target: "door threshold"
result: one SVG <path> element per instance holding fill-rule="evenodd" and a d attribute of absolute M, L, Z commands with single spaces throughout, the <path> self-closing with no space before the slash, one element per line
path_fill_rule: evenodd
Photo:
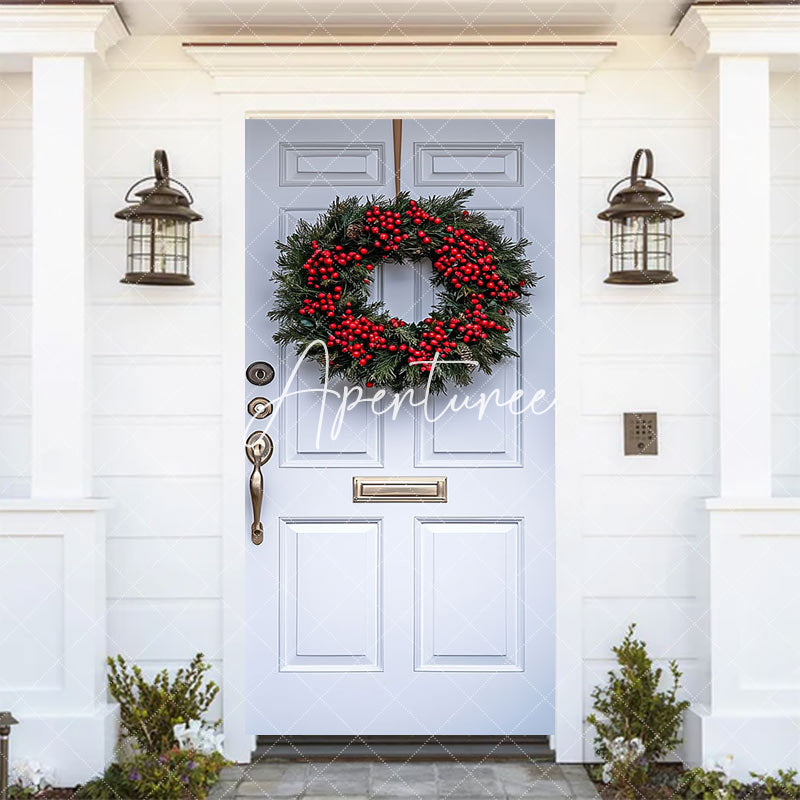
<path fill-rule="evenodd" d="M 537 736 L 358 736 L 258 736 L 251 762 L 260 763 L 274 760 L 311 761 L 362 761 L 415 762 L 434 761 L 441 762 L 488 761 L 486 760 L 554 762 L 554 754 L 549 745 L 549 736 Z"/>

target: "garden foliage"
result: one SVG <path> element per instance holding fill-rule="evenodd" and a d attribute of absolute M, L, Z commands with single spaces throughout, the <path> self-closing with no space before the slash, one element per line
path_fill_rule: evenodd
<path fill-rule="evenodd" d="M 596 728 L 595 750 L 606 763 L 611 760 L 610 743 L 621 737 L 624 741 L 639 740 L 644 748 L 643 759 L 648 763 L 668 756 L 681 741 L 680 732 L 683 712 L 689 707 L 689 701 L 676 699 L 682 675 L 675 661 L 669 663 L 670 682 L 666 689 L 661 689 L 663 670 L 659 667 L 654 667 L 644 642 L 634 638 L 635 625 L 631 623 L 621 643 L 613 648 L 619 671 L 608 671 L 608 684 L 594 688 L 592 695 L 594 712 L 587 717 L 587 721 Z"/>
<path fill-rule="evenodd" d="M 177 744 L 173 730 L 175 725 L 202 718 L 218 693 L 219 687 L 212 681 L 204 683 L 205 673 L 211 668 L 204 660 L 203 653 L 198 653 L 187 668 L 179 668 L 171 681 L 166 669 L 160 671 L 150 683 L 144 678 L 141 668 L 136 665 L 130 667 L 122 656 L 106 659 L 109 667 L 108 683 L 110 694 L 119 703 L 121 724 L 126 735 L 132 738 L 140 752 L 159 756 Z"/>

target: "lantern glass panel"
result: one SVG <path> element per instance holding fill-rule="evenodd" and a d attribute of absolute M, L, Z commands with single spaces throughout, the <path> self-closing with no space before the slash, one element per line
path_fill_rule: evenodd
<path fill-rule="evenodd" d="M 611 229 L 610 243 L 611 251 L 611 271 L 671 271 L 671 219 L 658 216 L 633 215 L 620 218 L 615 218 L 610 221 Z"/>
<path fill-rule="evenodd" d="M 189 263 L 189 222 L 185 220 L 155 217 L 131 217 L 128 221 L 128 273 L 144 273 L 188 275 Z"/>

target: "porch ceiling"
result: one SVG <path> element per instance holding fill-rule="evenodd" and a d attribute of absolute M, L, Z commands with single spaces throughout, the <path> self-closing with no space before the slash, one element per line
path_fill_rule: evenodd
<path fill-rule="evenodd" d="M 316 36 L 338 33 L 397 36 L 426 34 L 464 37 L 554 35 L 577 36 L 622 36 L 628 34 L 669 34 L 688 4 L 686 0 L 129 0 L 121 0 L 117 5 L 133 34 L 218 35 L 267 35 Z"/>

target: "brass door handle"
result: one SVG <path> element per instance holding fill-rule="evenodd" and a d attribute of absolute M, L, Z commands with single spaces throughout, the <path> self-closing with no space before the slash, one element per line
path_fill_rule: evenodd
<path fill-rule="evenodd" d="M 272 456 L 274 446 L 270 437 L 262 431 L 254 431 L 246 441 L 245 450 L 248 458 L 253 465 L 253 470 L 250 477 L 249 484 L 253 515 L 253 521 L 251 525 L 251 539 L 254 545 L 260 545 L 263 541 L 263 526 L 261 522 L 261 516 L 264 488 L 264 482 L 261 468 Z"/>

